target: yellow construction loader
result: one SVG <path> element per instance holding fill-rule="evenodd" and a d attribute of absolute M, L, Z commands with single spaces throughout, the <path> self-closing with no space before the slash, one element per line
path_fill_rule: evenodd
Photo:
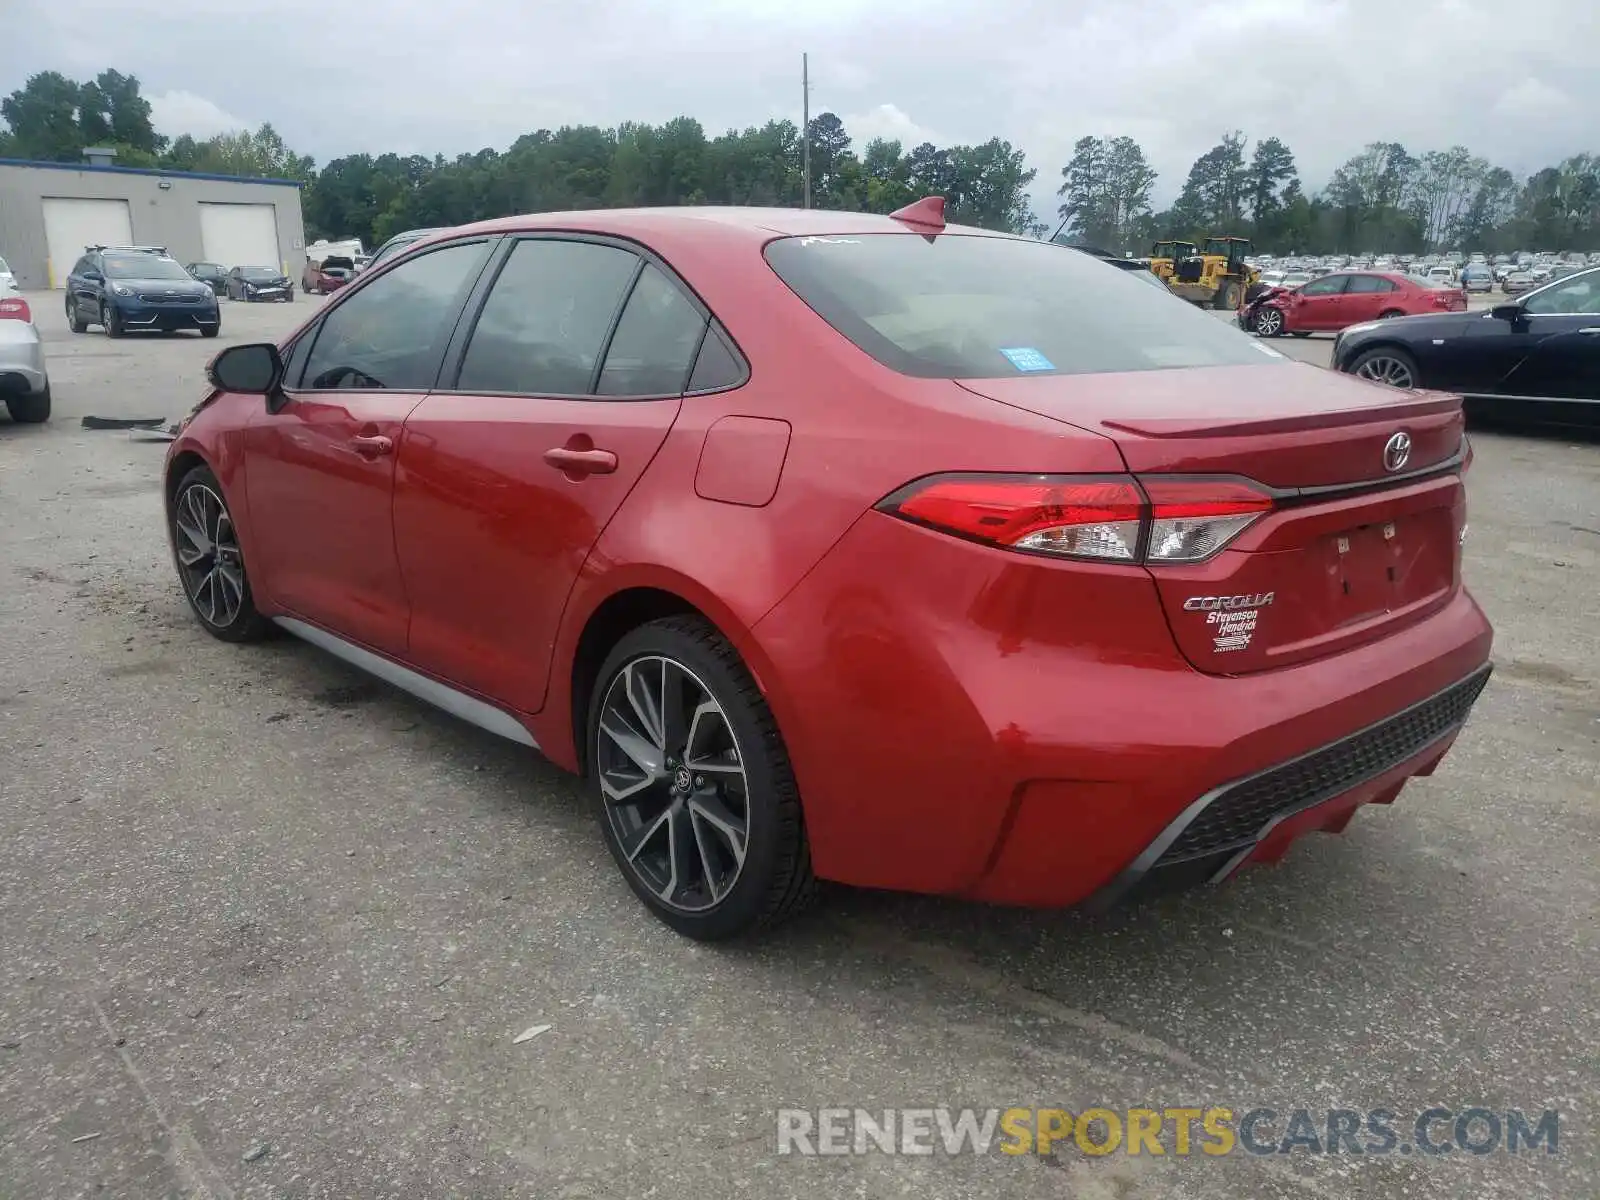
<path fill-rule="evenodd" d="M 1250 285 L 1259 279 L 1259 271 L 1244 262 L 1252 244 L 1248 239 L 1230 236 L 1206 238 L 1200 251 L 1181 258 L 1174 260 L 1170 275 L 1162 276 L 1173 293 L 1200 306 L 1235 311 L 1241 304 Z M 1157 270 L 1153 257 L 1151 270 Z M 1157 250 L 1168 243 L 1157 243 Z M 1190 244 L 1170 243 L 1175 246 Z"/>
<path fill-rule="evenodd" d="M 1150 254 L 1150 270 L 1165 282 L 1170 284 L 1176 263 L 1197 253 L 1194 243 L 1178 240 L 1163 240 L 1155 243 Z"/>

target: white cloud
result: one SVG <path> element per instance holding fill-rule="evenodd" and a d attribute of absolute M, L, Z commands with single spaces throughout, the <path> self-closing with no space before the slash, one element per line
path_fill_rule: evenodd
<path fill-rule="evenodd" d="M 905 112 L 893 104 L 884 103 L 863 112 L 840 116 L 851 137 L 854 149 L 859 155 L 870 141 L 877 138 L 899 141 L 906 152 L 925 141 L 940 144 L 944 141 L 932 131 L 918 124 Z"/>
<path fill-rule="evenodd" d="M 506 6 L 502 0 L 341 0 L 337 26 L 362 32 L 359 49 L 314 76 L 295 64 L 326 59 L 314 31 L 328 28 L 328 0 L 248 0 L 186 8 L 158 0 L 0 0 L 7 52 L 0 60 L 0 95 L 20 86 L 31 71 L 56 69 L 81 79 L 111 65 L 141 78 L 163 132 L 202 135 L 270 120 L 294 149 L 322 161 L 357 152 L 457 153 L 507 145 L 523 132 L 570 123 L 660 122 L 687 113 L 712 133 L 801 115 L 800 55 L 810 53 L 813 113 L 838 112 L 857 146 L 877 136 L 974 144 L 999 136 L 1025 152 L 1036 171 L 1035 208 L 1049 212 L 1074 140 L 1086 134 L 1135 136 L 1158 173 L 1155 201 L 1170 204 L 1194 160 L 1229 130 L 1282 139 L 1296 156 L 1307 191 L 1317 191 L 1339 165 L 1371 140 L 1398 141 L 1414 154 L 1461 144 L 1519 176 L 1596 146 L 1592 115 L 1600 109 L 1600 0 L 1240 0 L 922 0 L 912 9 L 878 0 L 547 0 L 536 6 Z"/>
<path fill-rule="evenodd" d="M 173 137 L 189 134 L 199 140 L 249 127 L 249 123 L 206 98 L 191 92 L 182 90 L 170 90 L 162 93 L 146 96 L 151 106 L 151 120 L 157 132 Z"/>
<path fill-rule="evenodd" d="M 1494 112 L 1502 117 L 1519 118 L 1536 118 L 1560 111 L 1571 104 L 1571 100 L 1562 92 L 1533 77 L 1527 77 L 1502 93 L 1495 103 Z"/>

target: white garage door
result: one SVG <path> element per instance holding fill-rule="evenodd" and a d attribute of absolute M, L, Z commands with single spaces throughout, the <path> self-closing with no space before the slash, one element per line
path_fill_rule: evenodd
<path fill-rule="evenodd" d="M 228 269 L 238 266 L 267 266 L 281 268 L 275 213 L 273 205 L 215 203 L 199 203 L 204 260 L 221 264 Z"/>
<path fill-rule="evenodd" d="M 119 199 L 113 200 L 47 197 L 42 199 L 51 287 L 64 288 L 67 276 L 88 245 L 132 245 L 132 235 L 128 202 Z"/>

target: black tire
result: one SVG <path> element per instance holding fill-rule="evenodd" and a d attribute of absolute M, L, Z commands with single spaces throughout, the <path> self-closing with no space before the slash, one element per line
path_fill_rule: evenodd
<path fill-rule="evenodd" d="M 1285 319 L 1282 311 L 1267 304 L 1257 311 L 1253 324 L 1253 331 L 1257 336 L 1268 338 L 1280 336 L 1284 330 Z"/>
<path fill-rule="evenodd" d="M 75 334 L 81 334 L 86 332 L 88 327 L 87 323 L 83 321 L 75 298 L 69 295 L 66 305 L 66 315 L 70 331 Z"/>
<path fill-rule="evenodd" d="M 713 626 L 698 617 L 678 616 L 650 622 L 626 634 L 606 657 L 593 691 L 586 722 L 588 782 L 605 842 L 632 890 L 657 917 L 680 934 L 699 940 L 727 940 L 774 926 L 802 911 L 815 898 L 816 886 L 797 786 L 776 720 L 735 649 Z M 731 884 L 721 897 L 697 908 L 665 902 L 630 859 L 615 826 L 626 817 L 643 816 L 608 804 L 601 778 L 607 769 L 600 742 L 601 718 L 613 689 L 626 667 L 661 660 L 676 667 L 682 678 L 712 700 L 742 769 L 745 850 Z M 676 773 L 689 789 L 690 747 L 686 745 Z M 647 864 L 650 856 L 641 853 L 654 839 L 644 835 L 636 845 L 635 857 Z M 713 797 L 720 795 L 731 813 L 733 797 L 712 779 Z M 673 777 L 670 756 L 659 774 L 663 788 Z M 707 854 L 695 833 L 702 868 Z M 665 836 L 670 844 L 676 825 L 667 824 Z M 682 828 L 694 831 L 694 822 L 684 815 Z M 695 774 L 692 781 L 697 789 L 707 781 Z M 687 790 L 680 804 L 693 807 Z"/>
<path fill-rule="evenodd" d="M 201 336 L 207 338 L 214 338 L 218 336 L 220 332 L 220 316 L 219 320 L 214 324 L 210 326 L 204 326 L 200 328 Z"/>
<path fill-rule="evenodd" d="M 120 338 L 125 334 L 118 311 L 115 307 L 102 302 L 100 316 L 102 326 L 108 338 Z"/>
<path fill-rule="evenodd" d="M 1379 314 L 1379 320 L 1385 320 L 1400 317 L 1405 315 L 1401 310 L 1388 310 Z"/>
<path fill-rule="evenodd" d="M 1310 331 L 1290 331 L 1290 335 L 1297 338 L 1307 338 L 1311 336 Z"/>
<path fill-rule="evenodd" d="M 256 610 L 241 547 L 237 543 L 221 485 L 209 467 L 198 466 L 190 470 L 178 484 L 169 507 L 169 532 L 180 584 L 195 616 L 206 631 L 219 640 L 238 643 L 257 641 L 269 635 L 274 626 Z M 200 549 L 199 543 L 185 532 L 185 525 L 199 529 L 214 549 L 186 565 L 184 557 Z M 213 500 L 221 509 L 221 515 L 227 526 L 227 537 L 218 536 L 219 525 L 207 523 Z M 203 581 L 206 574 L 216 575 L 219 564 L 231 565 L 235 572 L 209 584 Z M 210 496 L 190 498 L 200 488 Z M 229 611 L 229 600 L 237 598 L 237 608 Z M 224 547 L 224 554 L 215 553 L 218 546 Z"/>
<path fill-rule="evenodd" d="M 1216 310 L 1228 311 L 1237 310 L 1240 304 L 1241 290 L 1238 282 L 1229 280 L 1222 285 L 1217 292 L 1214 302 Z"/>
<path fill-rule="evenodd" d="M 52 400 L 48 384 L 42 392 L 7 395 L 5 403 L 12 420 L 20 424 L 38 424 L 48 420 L 51 414 Z"/>

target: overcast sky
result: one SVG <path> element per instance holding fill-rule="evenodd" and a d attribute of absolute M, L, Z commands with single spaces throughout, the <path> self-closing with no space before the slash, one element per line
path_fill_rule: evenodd
<path fill-rule="evenodd" d="M 1572 153 L 1600 150 L 1600 0 L 778 0 L 225 0 L 214 4 L 148 0 L 0 0 L 0 94 L 45 68 L 83 79 L 110 65 L 140 78 L 161 132 L 202 136 L 270 120 L 292 146 L 320 162 L 355 151 L 442 154 L 505 146 L 522 132 L 569 123 L 659 122 L 684 113 L 698 118 L 710 134 L 800 112 L 800 53 L 811 52 L 814 112 L 835 110 L 860 148 L 872 135 L 949 144 L 1001 136 L 1022 149 L 1039 173 L 1035 204 L 1049 209 L 1073 140 L 1087 133 L 1134 135 L 1158 170 L 1157 207 L 1174 197 L 1192 161 L 1230 128 L 1287 141 L 1311 191 L 1366 141 L 1398 140 L 1414 153 L 1460 142 L 1520 176 Z"/>

